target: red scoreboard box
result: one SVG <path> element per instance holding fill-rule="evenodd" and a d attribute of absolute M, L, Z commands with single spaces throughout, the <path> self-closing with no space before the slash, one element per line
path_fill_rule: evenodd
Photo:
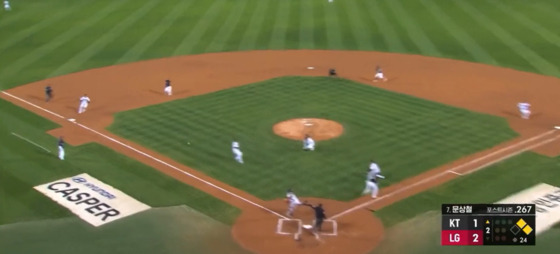
<path fill-rule="evenodd" d="M 441 244 L 444 245 L 483 245 L 483 230 L 441 230 Z"/>

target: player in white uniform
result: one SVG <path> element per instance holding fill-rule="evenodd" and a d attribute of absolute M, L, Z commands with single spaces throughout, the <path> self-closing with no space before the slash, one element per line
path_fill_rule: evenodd
<path fill-rule="evenodd" d="M 58 156 L 60 160 L 64 160 L 65 154 L 65 152 L 64 147 L 65 143 L 62 137 L 60 137 L 58 141 Z"/>
<path fill-rule="evenodd" d="M 303 141 L 303 149 L 306 151 L 314 151 L 315 147 L 315 141 L 308 135 L 306 135 Z"/>
<path fill-rule="evenodd" d="M 243 157 L 242 159 L 243 154 L 240 149 L 240 146 L 238 142 L 234 140 L 232 143 L 232 151 L 234 155 L 235 160 L 239 163 L 243 164 Z"/>
<path fill-rule="evenodd" d="M 374 77 L 373 82 L 376 82 L 380 80 L 385 81 L 387 81 L 387 78 L 385 78 L 382 70 L 378 65 L 376 68 L 376 73 Z"/>
<path fill-rule="evenodd" d="M 288 210 L 286 213 L 286 214 L 288 217 L 292 217 L 294 211 L 297 206 L 302 204 L 302 203 L 291 189 L 289 189 L 287 190 L 286 199 L 288 203 Z"/>
<path fill-rule="evenodd" d="M 8 0 L 6 0 L 2 3 L 4 3 L 4 7 L 5 11 L 10 11 L 11 9 L 10 4 Z"/>
<path fill-rule="evenodd" d="M 363 194 L 366 194 L 371 192 L 372 196 L 372 198 L 376 198 L 378 194 L 379 188 L 377 183 L 377 179 L 380 178 L 385 178 L 382 174 L 381 176 L 381 171 L 378 165 L 372 160 L 370 164 L 366 179 L 366 185 Z"/>
<path fill-rule="evenodd" d="M 80 105 L 78 111 L 79 115 L 80 114 L 84 112 L 85 112 L 90 102 L 90 98 L 86 95 L 88 94 L 84 94 L 79 100 L 80 100 Z"/>
<path fill-rule="evenodd" d="M 528 103 L 525 102 L 521 102 L 517 104 L 517 106 L 518 108 L 522 118 L 525 119 L 529 119 L 529 118 L 531 114 L 530 107 L 532 106 Z"/>
<path fill-rule="evenodd" d="M 171 80 L 167 80 L 165 81 L 164 94 L 165 94 L 169 96 L 173 95 L 172 94 L 172 87 L 170 81 Z"/>

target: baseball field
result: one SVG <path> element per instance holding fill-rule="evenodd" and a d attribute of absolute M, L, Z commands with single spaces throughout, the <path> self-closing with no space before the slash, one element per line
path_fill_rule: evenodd
<path fill-rule="evenodd" d="M 361 254 L 398 253 L 554 253 L 560 234 L 560 193 L 560 171 L 560 116 L 560 52 L 560 1 L 548 0 L 330 0 L 85 0 L 11 1 L 11 10 L 0 10 L 0 253 L 344 253 Z M 536 246 L 441 246 L 441 203 L 497 203 L 505 199 L 534 204 L 548 213 L 537 214 Z M 314 220 L 311 208 L 298 206 L 293 217 L 287 217 L 286 189 L 292 188 L 301 200 L 324 205 L 327 218 L 318 237 L 302 227 Z M 362 193 L 370 160 L 378 163 L 385 178 L 379 180 L 380 193 L 376 199 Z M 301 140 L 306 133 L 317 140 L 315 151 L 303 152 Z M 233 140 L 240 142 L 244 163 L 235 162 L 230 145 Z M 519 102 L 531 103 L 531 119 L 521 119 L 517 106 Z M 78 114 L 79 98 L 86 93 L 92 99 L 85 113 Z M 65 139 L 65 160 L 58 160 L 57 138 Z M 376 66 L 380 66 L 388 80 L 373 82 Z M 164 80 L 171 80 L 173 95 L 163 94 Z M 53 99 L 45 101 L 45 86 L 53 87 Z M 334 67 L 339 76 L 326 75 Z M 545 184 L 548 192 L 536 190 Z"/>

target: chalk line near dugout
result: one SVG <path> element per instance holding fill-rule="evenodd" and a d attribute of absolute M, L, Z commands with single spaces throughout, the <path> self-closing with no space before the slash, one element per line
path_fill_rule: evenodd
<path fill-rule="evenodd" d="M 11 132 L 11 136 L 12 135 L 31 144 L 47 152 L 47 153 L 51 153 L 52 152 L 48 149 L 22 136 L 13 132 Z"/>

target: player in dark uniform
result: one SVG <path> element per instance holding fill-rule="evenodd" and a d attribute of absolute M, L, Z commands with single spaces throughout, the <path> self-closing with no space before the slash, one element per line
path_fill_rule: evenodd
<path fill-rule="evenodd" d="M 47 102 L 51 100 L 52 98 L 52 89 L 50 85 L 47 85 L 45 89 L 46 99 Z"/>
<path fill-rule="evenodd" d="M 338 76 L 337 75 L 336 70 L 333 68 L 329 70 L 329 76 L 334 77 Z"/>
<path fill-rule="evenodd" d="M 313 225 L 313 232 L 317 238 L 318 236 L 318 234 L 321 230 L 323 221 L 326 219 L 326 216 L 323 209 L 322 204 L 318 204 L 317 206 L 314 206 L 310 204 L 306 203 L 303 204 L 310 207 L 314 210 L 315 216 L 315 217 Z"/>

